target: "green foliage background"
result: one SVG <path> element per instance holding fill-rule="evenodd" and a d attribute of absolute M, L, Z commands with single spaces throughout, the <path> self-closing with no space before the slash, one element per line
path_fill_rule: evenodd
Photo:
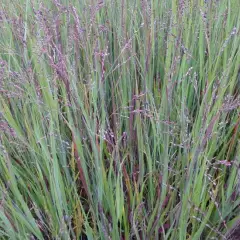
<path fill-rule="evenodd" d="M 2 0 L 0 4 L 0 239 L 137 239 L 170 239 L 174 240 L 227 239 L 231 234 L 232 227 L 239 223 L 239 206 L 240 202 L 239 185 L 240 178 L 239 167 L 240 155 L 239 136 L 240 76 L 239 72 L 240 60 L 239 48 L 240 40 L 240 0 L 205 1 L 201 0 L 140 0 L 103 1 L 85 0 L 41 0 Z"/>

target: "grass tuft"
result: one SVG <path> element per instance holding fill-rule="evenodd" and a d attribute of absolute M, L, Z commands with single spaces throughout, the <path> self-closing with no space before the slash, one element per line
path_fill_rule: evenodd
<path fill-rule="evenodd" d="M 115 240 L 142 239 L 193 239 L 237 239 L 239 229 L 240 181 L 240 147 L 239 143 L 240 107 L 240 20 L 238 0 L 205 1 L 201 0 L 178 1 L 140 0 L 125 1 L 61 0 L 2 0 L 0 4 L 0 239 L 111 239 Z"/>

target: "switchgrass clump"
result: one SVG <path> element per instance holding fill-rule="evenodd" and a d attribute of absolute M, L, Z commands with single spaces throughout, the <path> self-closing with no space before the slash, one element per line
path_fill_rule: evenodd
<path fill-rule="evenodd" d="M 145 0 L 120 1 L 66 0 L 2 0 L 0 4 L 0 239 L 57 239 L 110 239 L 114 240 L 143 239 L 170 239 L 174 240 L 223 239 L 237 238 L 239 229 L 240 181 L 240 151 L 239 136 L 240 114 L 240 36 L 240 2 L 236 0 L 207 1 Z"/>

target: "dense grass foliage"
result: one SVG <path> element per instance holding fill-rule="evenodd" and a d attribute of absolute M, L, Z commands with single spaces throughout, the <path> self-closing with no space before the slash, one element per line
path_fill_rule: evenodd
<path fill-rule="evenodd" d="M 106 0 L 98 2 L 94 0 L 1 0 L 0 5 L 0 239 L 20 240 L 25 239 L 94 239 L 130 240 L 169 239 L 173 240 L 226 239 L 238 234 L 234 231 L 240 224 L 240 144 L 239 139 L 240 107 L 240 29 L 239 0 L 188 0 Z"/>

